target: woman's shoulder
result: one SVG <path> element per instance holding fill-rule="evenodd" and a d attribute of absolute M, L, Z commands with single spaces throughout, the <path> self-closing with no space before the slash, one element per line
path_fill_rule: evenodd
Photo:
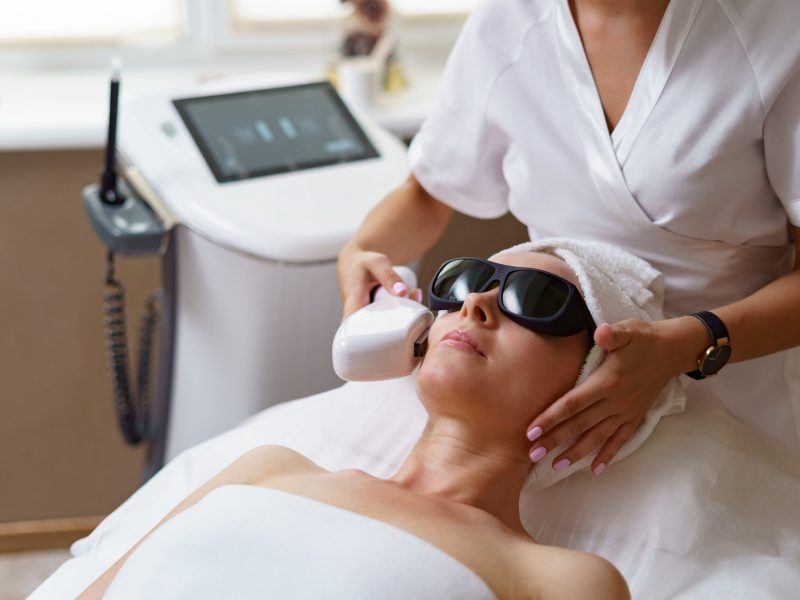
<path fill-rule="evenodd" d="M 595 600 L 630 600 L 630 594 L 626 581 L 619 571 L 610 562 L 599 556 L 585 552 L 528 542 L 518 543 L 514 556 L 515 565 L 519 581 L 531 592 L 530 596 L 550 600 L 575 598 L 591 598 Z"/>
<path fill-rule="evenodd" d="M 427 531 L 421 529 L 415 532 L 421 537 L 427 538 L 481 576 L 500 598 L 534 598 L 542 600 L 570 600 L 576 598 L 590 598 L 594 600 L 630 600 L 630 593 L 624 577 L 610 562 L 594 554 L 537 543 L 525 533 L 512 530 L 492 515 L 475 509 L 464 512 L 446 510 L 439 514 L 431 509 L 428 516 L 435 516 Z"/>
<path fill-rule="evenodd" d="M 735 32 L 738 40 L 746 52 L 767 108 L 771 103 L 800 65 L 800 37 L 796 34 L 800 23 L 800 3 L 796 0 L 760 0 L 756 2 L 749 0 L 716 0 L 716 4 L 722 9 L 720 14 L 729 21 Z"/>
<path fill-rule="evenodd" d="M 462 33 L 462 38 L 479 44 L 484 51 L 497 58 L 511 60 L 516 56 L 528 33 L 533 27 L 548 21 L 553 12 L 553 2 L 549 0 L 484 0 L 476 8 L 469 18 Z"/>
<path fill-rule="evenodd" d="M 740 17 L 755 20 L 755 14 L 760 14 L 762 18 L 761 22 L 769 22 L 769 15 L 765 15 L 764 11 L 771 13 L 778 19 L 784 19 L 798 16 L 798 3 L 794 0 L 761 0 L 755 4 L 750 0 L 716 0 L 729 14 L 733 18 Z"/>
<path fill-rule="evenodd" d="M 769 46 L 775 49 L 785 48 L 787 42 L 793 49 L 797 47 L 797 35 L 785 36 L 780 34 L 785 33 L 796 33 L 800 20 L 800 4 L 795 0 L 760 0 L 756 2 L 749 0 L 716 0 L 724 15 L 733 25 L 745 45 L 755 44 L 760 47 Z"/>
<path fill-rule="evenodd" d="M 471 18 L 479 20 L 491 20 L 507 22 L 521 19 L 529 23 L 546 19 L 551 14 L 553 5 L 552 0 L 482 0 L 475 9 Z"/>
<path fill-rule="evenodd" d="M 278 445 L 262 445 L 249 450 L 242 455 L 228 467 L 228 471 L 235 471 L 237 478 L 241 483 L 252 484 L 257 484 L 276 476 L 297 473 L 329 473 L 327 471 L 300 453 L 287 447 Z"/>

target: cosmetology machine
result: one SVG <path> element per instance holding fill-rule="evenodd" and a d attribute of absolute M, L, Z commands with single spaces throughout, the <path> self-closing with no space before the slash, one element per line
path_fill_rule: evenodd
<path fill-rule="evenodd" d="M 145 478 L 182 450 L 231 427 L 269 405 L 329 389 L 341 383 L 332 370 L 330 344 L 342 316 L 335 266 L 338 253 L 369 211 L 390 190 L 400 184 L 408 172 L 405 146 L 365 117 L 349 109 L 329 83 L 269 78 L 235 78 L 123 101 L 120 110 L 118 148 L 115 144 L 119 79 L 115 69 L 109 124 L 109 138 L 101 183 L 84 189 L 84 204 L 93 227 L 108 248 L 105 307 L 110 369 L 121 430 L 130 443 L 150 443 Z M 159 254 L 163 257 L 162 286 L 144 314 L 135 382 L 129 381 L 123 288 L 114 276 L 114 254 L 134 256 Z M 158 346 L 155 378 L 150 372 L 150 348 Z"/>

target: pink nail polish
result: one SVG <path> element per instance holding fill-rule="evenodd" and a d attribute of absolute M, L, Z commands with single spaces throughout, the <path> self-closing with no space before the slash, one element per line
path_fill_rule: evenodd
<path fill-rule="evenodd" d="M 596 476 L 601 474 L 605 469 L 606 466 L 605 463 L 601 463 L 597 465 L 593 471 Z"/>
<path fill-rule="evenodd" d="M 408 292 L 407 288 L 404 284 L 400 282 L 396 282 L 392 287 L 393 291 L 397 294 L 401 294 L 406 293 Z"/>
<path fill-rule="evenodd" d="M 546 447 L 539 446 L 533 450 L 530 454 L 530 458 L 534 463 L 542 459 L 546 455 L 547 451 Z"/>
<path fill-rule="evenodd" d="M 527 432 L 527 436 L 530 441 L 533 441 L 537 439 L 541 436 L 542 432 L 542 428 L 537 426 L 532 428 Z"/>
<path fill-rule="evenodd" d="M 570 466 L 571 462 L 569 459 L 562 459 L 553 465 L 553 469 L 557 472 L 565 469 Z"/>

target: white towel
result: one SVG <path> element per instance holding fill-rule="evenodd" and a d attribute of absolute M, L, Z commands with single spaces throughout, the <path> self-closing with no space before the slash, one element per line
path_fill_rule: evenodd
<path fill-rule="evenodd" d="M 137 547 L 122 567 L 104 597 L 108 600 L 157 598 L 161 600 L 273 599 L 308 600 L 326 599 L 361 600 L 451 599 L 497 600 L 497 596 L 480 576 L 464 564 L 433 544 L 412 533 L 383 521 L 289 492 L 250 485 L 226 485 L 214 489 L 192 506 L 160 526 Z"/>
<path fill-rule="evenodd" d="M 585 301 L 596 323 L 613 323 L 627 319 L 656 320 L 663 319 L 664 284 L 662 275 L 647 262 L 615 246 L 603 243 L 562 238 L 544 238 L 539 240 L 516 245 L 499 253 L 528 251 L 552 254 L 564 260 L 577 276 Z M 662 417 L 683 411 L 686 400 L 683 381 L 676 377 L 669 382 L 629 441 L 623 446 L 611 462 L 612 464 L 623 459 L 639 448 L 650 435 Z M 526 483 L 526 487 L 541 489 L 578 471 L 588 470 L 599 448 L 558 473 L 552 469 L 553 459 L 574 443 L 574 439 L 547 453 L 546 457 L 536 463 Z M 585 381 L 603 361 L 607 353 L 595 345 L 591 350 L 576 382 L 576 386 Z"/>

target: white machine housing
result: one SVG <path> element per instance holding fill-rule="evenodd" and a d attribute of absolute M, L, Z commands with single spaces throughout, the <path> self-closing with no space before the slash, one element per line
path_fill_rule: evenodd
<path fill-rule="evenodd" d="M 350 111 L 380 156 L 375 158 L 224 183 L 217 181 L 174 105 L 172 100 L 306 83 L 301 78 L 260 76 L 232 78 L 153 95 L 123 100 L 120 116 L 119 154 L 139 190 L 165 222 L 174 220 L 175 282 L 176 307 L 165 461 L 191 446 L 240 423 L 245 418 L 273 404 L 330 389 L 341 383 L 331 367 L 330 344 L 341 318 L 342 309 L 335 268 L 338 253 L 372 207 L 408 175 L 407 151 L 401 142 L 350 107 Z"/>

